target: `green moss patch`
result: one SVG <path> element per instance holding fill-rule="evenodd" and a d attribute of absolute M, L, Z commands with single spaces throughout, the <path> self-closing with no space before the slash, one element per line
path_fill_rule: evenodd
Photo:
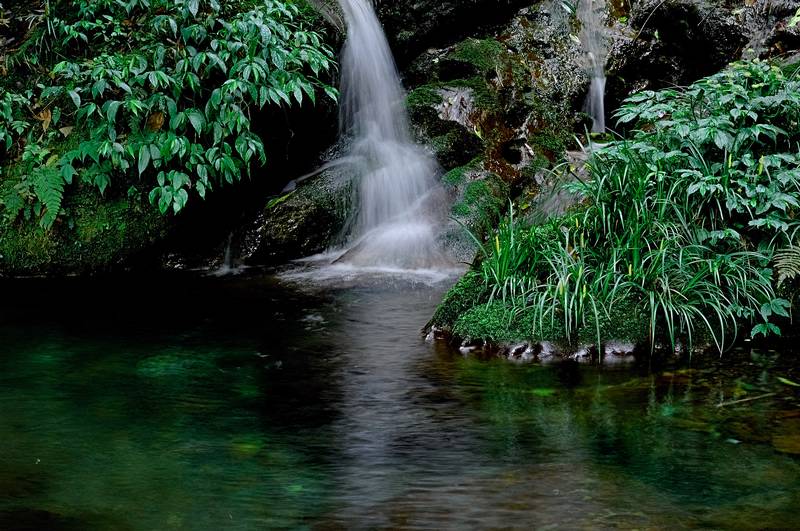
<path fill-rule="evenodd" d="M 485 284 L 481 275 L 474 271 L 470 271 L 463 277 L 448 291 L 431 320 L 430 325 L 445 329 L 451 329 L 460 315 L 485 300 L 488 294 Z"/>
<path fill-rule="evenodd" d="M 505 50 L 504 46 L 499 41 L 492 39 L 467 39 L 456 46 L 449 58 L 462 61 L 470 64 L 474 66 L 483 74 L 496 70 L 501 63 Z"/>

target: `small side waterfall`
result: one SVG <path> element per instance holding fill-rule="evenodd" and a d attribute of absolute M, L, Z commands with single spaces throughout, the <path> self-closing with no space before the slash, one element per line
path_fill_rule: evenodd
<path fill-rule="evenodd" d="M 341 59 L 341 98 L 340 133 L 349 145 L 348 154 L 356 178 L 354 209 L 347 230 L 346 251 L 337 262 L 362 267 L 382 267 L 406 269 L 436 268 L 445 261 L 436 240 L 438 225 L 437 206 L 442 204 L 441 191 L 436 179 L 438 164 L 425 150 L 412 141 L 405 103 L 405 95 L 388 42 L 370 0 L 339 0 L 348 30 L 348 34 Z"/>
<path fill-rule="evenodd" d="M 592 133 L 602 133 L 606 132 L 605 119 L 605 95 L 606 77 L 605 70 L 608 52 L 605 39 L 604 16 L 604 0 L 579 0 L 577 14 L 581 25 L 581 29 L 579 37 L 588 57 L 587 69 L 591 79 L 590 91 L 587 97 L 585 109 L 592 118 L 593 122 Z"/>

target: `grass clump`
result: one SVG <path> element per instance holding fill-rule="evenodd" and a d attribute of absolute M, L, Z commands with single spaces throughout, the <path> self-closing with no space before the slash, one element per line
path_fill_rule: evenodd
<path fill-rule="evenodd" d="M 614 142 L 592 154 L 588 162 L 589 178 L 567 186 L 584 198 L 581 208 L 541 226 L 524 227 L 515 220 L 513 209 L 486 245 L 476 237 L 484 255 L 479 271 L 489 292 L 487 304 L 465 315 L 457 330 L 496 339 L 513 332 L 535 340 L 544 330 L 572 344 L 600 343 L 612 339 L 692 344 L 697 337 L 707 337 L 720 352 L 733 345 L 743 328 L 752 336 L 780 333 L 781 318 L 788 317 L 789 302 L 776 293 L 771 263 L 776 250 L 797 245 L 797 215 L 800 204 L 800 82 L 769 62 L 738 63 L 683 90 L 644 92 L 630 97 L 616 114 L 618 121 L 636 126 L 630 138 Z M 526 329 L 514 325 L 523 315 L 529 325 Z M 492 305 L 502 303 L 502 312 Z"/>

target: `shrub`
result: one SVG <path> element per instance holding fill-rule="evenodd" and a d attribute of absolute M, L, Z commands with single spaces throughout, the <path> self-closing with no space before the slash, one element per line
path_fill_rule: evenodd
<path fill-rule="evenodd" d="M 621 121 L 637 124 L 631 139 L 614 142 L 593 153 L 588 162 L 590 179 L 568 185 L 569 191 L 584 196 L 583 206 L 562 218 L 531 228 L 518 226 L 512 211 L 483 250 L 481 272 L 492 297 L 514 311 L 516 322 L 523 316 L 530 325 L 522 333 L 535 339 L 538 331 L 546 331 L 571 343 L 647 337 L 652 346 L 661 333 L 674 345 L 679 337 L 691 344 L 697 336 L 709 337 L 721 352 L 733 344 L 743 323 L 749 326 L 751 335 L 781 333 L 774 319 L 788 316 L 789 303 L 776 295 L 769 266 L 774 249 L 794 242 L 800 198 L 800 83 L 775 65 L 757 61 L 737 64 L 682 91 L 643 92 L 628 99 L 616 115 Z M 470 316 L 458 330 L 476 330 L 478 323 L 501 325 L 499 336 L 515 328 L 501 323 L 500 312 L 484 310 Z M 787 253 L 780 262 L 785 271 L 791 270 Z"/>
<path fill-rule="evenodd" d="M 26 170 L 10 195 L 2 196 L 6 217 L 15 218 L 21 213 L 35 218 L 48 229 L 59 214 L 64 187 L 77 181 L 94 186 L 102 194 L 115 181 L 126 186 L 143 186 L 162 213 L 182 211 L 192 194 L 204 197 L 211 189 L 240 180 L 254 162 L 265 163 L 264 145 L 252 127 L 252 113 L 268 105 L 284 106 L 315 100 L 318 89 L 335 98 L 337 93 L 318 77 L 333 66 L 333 54 L 317 32 L 310 31 L 297 4 L 281 0 L 239 2 L 214 0 L 82 0 L 78 2 L 50 2 L 35 21 L 31 38 L 7 59 L 16 73 L 27 72 L 26 90 L 5 90 L 0 97 L 0 156 L 21 163 Z M 61 153 L 59 142 L 70 136 L 78 138 L 74 147 Z"/>

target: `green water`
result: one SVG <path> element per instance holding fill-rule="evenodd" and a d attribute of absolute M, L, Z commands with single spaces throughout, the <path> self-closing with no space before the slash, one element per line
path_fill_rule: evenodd
<path fill-rule="evenodd" d="M 654 370 L 643 367 L 604 369 L 570 365 L 536 366 L 467 357 L 443 344 L 425 341 L 420 332 L 447 285 L 433 287 L 398 281 L 321 289 L 283 285 L 269 277 L 253 274 L 228 280 L 189 276 L 61 282 L 19 281 L 0 284 L 4 296 L 0 305 L 0 529 L 122 529 L 421 529 L 508 528 L 569 529 L 792 528 L 800 526 L 800 393 L 777 377 L 800 381 L 793 355 L 739 353 L 712 365 Z M 769 395 L 764 398 L 717 407 L 722 403 Z"/>

